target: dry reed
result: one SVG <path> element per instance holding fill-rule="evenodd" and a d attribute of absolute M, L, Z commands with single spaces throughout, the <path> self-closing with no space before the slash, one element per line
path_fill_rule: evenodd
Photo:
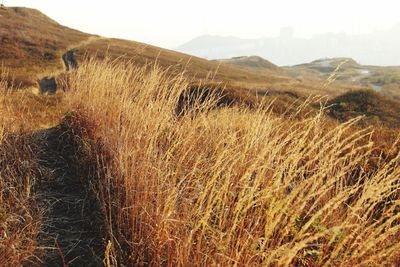
<path fill-rule="evenodd" d="M 108 226 L 107 236 L 112 245 L 107 246 L 107 262 L 112 265 L 191 266 L 286 266 L 291 265 L 306 266 L 335 265 L 384 266 L 400 264 L 400 203 L 399 198 L 400 154 L 390 159 L 379 158 L 375 169 L 368 168 L 373 146 L 370 129 L 354 130 L 356 120 L 328 128 L 322 110 L 316 116 L 300 119 L 276 116 L 267 108 L 252 110 L 240 106 L 215 110 L 209 109 L 215 99 L 198 105 L 209 112 L 177 118 L 174 114 L 177 99 L 187 85 L 182 75 L 172 76 L 156 67 L 135 67 L 129 63 L 105 60 L 87 62 L 68 77 L 67 106 L 92 121 L 93 139 L 105 148 L 98 156 L 98 188 Z"/>

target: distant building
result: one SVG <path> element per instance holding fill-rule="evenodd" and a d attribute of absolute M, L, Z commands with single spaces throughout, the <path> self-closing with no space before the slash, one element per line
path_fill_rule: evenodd
<path fill-rule="evenodd" d="M 283 39 L 290 39 L 294 38 L 294 29 L 290 27 L 284 27 L 280 29 L 280 35 L 279 37 Z"/>

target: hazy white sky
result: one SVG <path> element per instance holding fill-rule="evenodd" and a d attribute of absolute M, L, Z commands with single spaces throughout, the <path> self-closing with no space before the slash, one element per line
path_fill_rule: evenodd
<path fill-rule="evenodd" d="M 400 23 L 400 0 L 289 0 L 200 0 L 147 0 L 139 1 L 117 0 L 108 1 L 102 0 L 93 1 L 75 0 L 3 0 L 7 6 L 24 6 L 36 8 L 64 25 L 84 31 L 110 37 L 116 37 L 144 42 L 168 48 L 172 48 L 182 44 L 197 36 L 205 34 L 221 35 L 225 36 L 230 35 L 245 38 L 271 37 L 279 34 L 280 28 L 289 26 L 294 28 L 296 36 L 307 37 L 317 33 L 336 32 L 345 32 L 354 34 L 365 33 L 390 28 Z"/>

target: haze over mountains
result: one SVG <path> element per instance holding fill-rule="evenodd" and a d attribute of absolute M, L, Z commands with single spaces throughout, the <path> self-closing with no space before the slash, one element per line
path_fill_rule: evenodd
<path fill-rule="evenodd" d="M 370 34 L 356 35 L 352 35 L 344 33 L 330 33 L 315 35 L 310 38 L 302 38 L 296 37 L 292 28 L 282 28 L 279 36 L 270 38 L 246 39 L 230 36 L 203 35 L 192 40 L 176 48 L 178 51 L 197 56 L 209 59 L 216 59 L 257 55 L 268 59 L 273 63 L 281 66 L 288 65 L 294 65 L 312 61 L 319 58 L 346 57 L 350 57 L 362 64 L 369 65 L 395 66 L 400 65 L 400 23 L 390 29 L 383 31 L 376 31 Z"/>

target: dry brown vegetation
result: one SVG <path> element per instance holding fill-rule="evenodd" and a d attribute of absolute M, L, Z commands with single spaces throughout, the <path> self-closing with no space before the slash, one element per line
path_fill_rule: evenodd
<path fill-rule="evenodd" d="M 173 70 L 169 67 L 180 62 L 186 64 L 187 57 L 167 50 L 156 56 L 156 48 L 119 40 L 95 39 L 83 45 L 89 50 L 89 59 L 81 63 L 79 69 L 58 77 L 65 91 L 52 96 L 34 94 L 26 90 L 16 90 L 10 86 L 9 75 L 1 74 L 0 119 L 0 266 L 40 265 L 49 258 L 47 250 L 51 250 L 52 262 L 74 266 L 74 256 L 67 255 L 57 242 L 51 247 L 44 247 L 44 222 L 50 219 L 37 188 L 50 177 L 68 172 L 71 188 L 82 188 L 79 201 L 94 213 L 96 224 L 102 231 L 103 244 L 96 244 L 96 249 L 103 247 L 93 262 L 101 260 L 108 266 L 400 266 L 400 138 L 398 129 L 378 128 L 360 128 L 365 100 L 357 97 L 346 105 L 357 110 L 340 123 L 328 118 L 324 106 L 325 98 L 304 96 L 308 84 L 297 81 L 283 82 L 267 76 L 272 86 L 276 84 L 280 89 L 296 87 L 297 92 L 260 87 L 256 94 L 242 88 L 251 88 L 266 77 L 256 77 L 241 70 L 228 67 L 217 72 L 211 63 L 197 58 L 188 70 L 179 65 Z M 53 135 L 41 147 L 37 147 L 38 128 Z M 391 102 L 378 110 L 383 117 L 393 113 Z M 23 20 L 30 11 L 11 9 Z M 316 83 L 313 92 L 333 92 Z M 187 92 L 187 87 L 201 89 L 207 95 Z M 178 107 L 185 112 L 177 114 L 179 99 L 189 102 Z M 51 212 L 64 217 L 69 215 L 62 210 Z M 91 237 L 85 236 L 82 243 L 90 244 Z M 56 163 L 43 162 L 43 157 L 48 157 Z M 60 47 L 82 40 L 78 38 Z M 103 51 L 110 43 L 116 46 Z M 49 20 L 38 13 L 37 18 Z M 345 95 L 338 100 L 350 100 Z M 149 64 L 157 59 L 159 64 Z M 345 89 L 336 87 L 338 93 Z"/>
<path fill-rule="evenodd" d="M 41 229 L 41 214 L 37 207 L 35 193 L 33 189 L 37 179 L 39 170 L 31 150 L 31 145 L 26 138 L 12 134 L 3 131 L 1 136 L 0 155 L 0 256 L 0 266 L 19 266 L 34 260 L 38 249 L 38 236 Z"/>
<path fill-rule="evenodd" d="M 36 75 L 49 75 L 58 70 L 62 69 L 61 60 L 61 55 L 71 45 L 79 43 L 89 38 L 89 35 L 63 26 L 52 20 L 37 10 L 19 7 L 1 8 L 0 13 L 1 18 L 0 23 L 0 66 L 2 65 L 10 70 L 10 74 L 8 78 L 8 82 L 25 87 L 35 85 L 37 79 L 42 78 Z"/>
<path fill-rule="evenodd" d="M 176 100 L 187 82 L 180 76 L 170 76 L 157 68 L 150 70 L 107 61 L 86 63 L 71 78 L 68 105 L 88 120 L 95 123 L 90 130 L 94 143 L 102 144 L 103 151 L 99 156 L 99 195 L 103 203 L 109 226 L 107 236 L 111 245 L 107 258 L 114 265 L 148 264 L 153 265 L 235 265 L 239 266 L 264 265 L 277 266 L 298 265 L 309 266 L 330 265 L 399 265 L 399 166 L 398 141 L 387 147 L 389 153 L 384 157 L 374 152 L 375 146 L 370 138 L 371 129 L 354 130 L 352 121 L 334 126 L 326 122 L 322 113 L 302 120 L 277 116 L 264 109 L 251 110 L 241 106 L 216 110 L 178 119 L 174 114 Z"/>
<path fill-rule="evenodd" d="M 3 100 L 3 94 L 5 91 L 5 80 L 0 80 L 0 89 L 2 93 L 0 105 L 2 111 L 0 118 L 0 266 L 19 266 L 22 264 L 26 264 L 35 259 L 38 245 L 37 240 L 41 228 L 40 212 L 36 204 L 36 197 L 33 189 L 38 177 L 40 171 L 31 147 L 29 140 L 15 125 L 19 124 L 10 119 L 10 117 L 3 113 L 6 109 Z"/>
<path fill-rule="evenodd" d="M 131 60 L 137 67 L 155 63 L 164 68 L 168 69 L 169 73 L 177 75 L 185 71 L 186 78 L 196 81 L 200 79 L 208 81 L 219 82 L 240 88 L 263 90 L 285 90 L 294 91 L 304 94 L 315 94 L 336 96 L 349 90 L 359 88 L 348 84 L 336 83 L 329 86 L 323 87 L 324 82 L 309 75 L 303 75 L 299 78 L 278 68 L 258 70 L 254 68 L 250 69 L 239 65 L 221 64 L 220 62 L 207 60 L 138 42 L 109 38 L 105 38 L 80 32 L 63 26 L 52 20 L 37 10 L 18 7 L 8 7 L 0 10 L 1 19 L 0 24 L 0 64 L 10 70 L 7 80 L 9 84 L 14 84 L 23 88 L 37 86 L 37 81 L 45 76 L 58 76 L 63 68 L 61 57 L 68 49 L 77 48 L 79 62 L 87 56 L 99 59 L 107 58 Z"/>
<path fill-rule="evenodd" d="M 365 126 L 371 125 L 380 126 L 384 126 L 390 128 L 400 128 L 400 101 L 393 100 L 371 90 L 363 90 L 359 91 L 348 92 L 333 99 L 327 103 L 330 105 L 329 114 L 336 119 L 343 122 L 361 116 L 365 117 L 360 121 L 360 125 Z"/>
<path fill-rule="evenodd" d="M 25 100 L 42 105 L 42 100 L 60 113 L 50 111 L 49 122 L 56 123 L 63 111 L 72 111 L 65 127 L 70 127 L 74 133 L 86 132 L 81 142 L 91 154 L 91 175 L 90 180 L 102 204 L 104 227 L 105 264 L 114 266 L 135 265 L 204 266 L 217 265 L 256 266 L 260 265 L 275 266 L 297 265 L 301 266 L 340 265 L 399 265 L 400 214 L 399 187 L 400 161 L 398 137 L 390 131 L 390 140 L 379 147 L 374 143 L 373 129 L 355 129 L 356 119 L 340 125 L 327 120 L 322 111 L 308 116 L 298 116 L 294 111 L 282 116 L 268 108 L 268 103 L 251 107 L 240 102 L 229 108 L 211 109 L 218 99 L 199 101 L 196 114 L 179 117 L 175 115 L 177 100 L 188 83 L 183 75 L 172 75 L 157 67 L 138 67 L 128 63 L 107 60 L 103 61 L 92 60 L 81 65 L 80 69 L 64 77 L 70 90 L 64 95 L 38 97 L 25 95 Z M 19 264 L 33 260 L 41 255 L 35 246 L 40 228 L 40 213 L 34 201 L 36 195 L 31 186 L 35 179 L 35 155 L 28 154 L 30 143 L 17 146 L 3 138 L 2 147 L 7 153 L 14 152 L 10 162 L 3 173 L 2 192 L 14 190 L 12 194 L 3 193 L 4 218 L 19 218 L 21 227 L 9 227 L 6 219 L 2 220 L 2 228 L 8 239 L 2 238 L 0 242 L 5 261 Z M 23 93 L 10 92 L 1 110 L 19 110 L 18 102 L 10 100 Z M 25 117 L 22 115 L 12 123 L 23 125 Z M 21 113 L 31 114 L 36 109 L 28 109 Z"/>

